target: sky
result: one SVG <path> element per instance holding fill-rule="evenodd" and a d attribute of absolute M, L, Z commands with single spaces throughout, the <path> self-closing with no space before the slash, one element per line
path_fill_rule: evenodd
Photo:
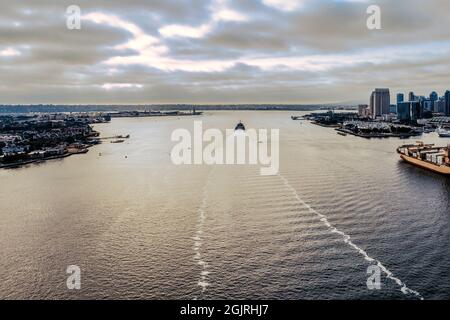
<path fill-rule="evenodd" d="M 0 0 L 0 104 L 158 104 L 165 103 L 228 104 L 263 103 L 300 104 L 345 103 L 368 103 L 370 92 L 377 87 L 390 88 L 393 100 L 396 93 L 413 91 L 419 95 L 427 95 L 434 90 L 441 94 L 450 87 L 450 1 L 446 0 L 216 0 L 57 0 Z M 367 7 L 377 4 L 381 10 L 381 30 L 369 30 Z M 81 9 L 80 29 L 68 29 L 67 7 L 75 5 Z"/>

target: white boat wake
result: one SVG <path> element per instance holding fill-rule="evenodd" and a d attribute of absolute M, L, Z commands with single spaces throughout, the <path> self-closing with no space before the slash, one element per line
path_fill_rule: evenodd
<path fill-rule="evenodd" d="M 301 199 L 296 190 L 291 186 L 289 182 L 286 178 L 279 174 L 279 176 L 284 183 L 286 187 L 290 189 L 293 194 L 298 202 L 303 206 L 307 208 L 309 212 L 317 216 L 327 227 L 332 233 L 339 234 L 343 239 L 346 244 L 347 244 L 363 256 L 366 261 L 374 263 L 384 272 L 387 278 L 392 280 L 399 286 L 402 293 L 406 295 L 412 294 L 422 300 L 424 300 L 420 293 L 407 287 L 400 279 L 395 277 L 393 273 L 390 271 L 378 260 L 369 256 L 367 252 L 353 243 L 350 236 L 334 227 L 328 220 L 326 216 L 318 212 Z"/>
<path fill-rule="evenodd" d="M 207 281 L 207 275 L 209 274 L 208 270 L 207 272 L 208 264 L 204 259 L 202 255 L 203 236 L 204 230 L 203 232 L 204 223 L 206 219 L 207 194 L 207 187 L 208 183 L 206 183 L 203 189 L 202 196 L 202 201 L 197 211 L 198 215 L 198 220 L 197 229 L 195 234 L 193 238 L 194 242 L 194 246 L 193 247 L 195 255 L 194 254 L 194 259 L 197 263 L 202 268 L 198 282 L 198 286 L 200 286 L 202 295 L 206 290 L 209 285 Z"/>

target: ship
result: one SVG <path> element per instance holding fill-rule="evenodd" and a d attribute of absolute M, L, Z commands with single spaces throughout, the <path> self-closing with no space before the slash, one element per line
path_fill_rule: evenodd
<path fill-rule="evenodd" d="M 240 130 L 244 131 L 246 130 L 244 125 L 241 121 L 236 125 L 235 130 L 236 131 Z"/>
<path fill-rule="evenodd" d="M 418 140 L 415 144 L 403 145 L 397 148 L 397 152 L 399 153 L 401 158 L 405 161 L 416 166 L 441 174 L 446 175 L 450 175 L 450 144 L 446 147 L 437 147 L 433 144 L 425 144 Z"/>
<path fill-rule="evenodd" d="M 447 138 L 450 137 L 450 128 L 446 127 L 440 127 L 437 131 L 438 135 L 441 137 Z"/>

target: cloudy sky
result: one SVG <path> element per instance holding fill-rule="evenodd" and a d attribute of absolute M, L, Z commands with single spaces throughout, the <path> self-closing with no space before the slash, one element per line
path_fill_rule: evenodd
<path fill-rule="evenodd" d="M 450 87 L 450 0 L 212 0 L 27 0 L 0 0 L 0 104 L 31 103 L 118 103 L 296 103 L 367 102 L 370 91 L 377 87 L 389 87 L 392 93 L 412 90 L 424 95 L 435 89 L 441 94 Z M 369 30 L 366 25 L 367 7 L 376 3 L 381 9 L 382 30 Z M 78 5 L 81 10 L 81 30 L 68 30 L 66 9 L 71 5 Z"/>

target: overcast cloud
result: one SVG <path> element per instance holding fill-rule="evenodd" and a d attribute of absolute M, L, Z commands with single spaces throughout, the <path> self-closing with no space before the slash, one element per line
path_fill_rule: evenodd
<path fill-rule="evenodd" d="M 450 87 L 450 0 L 381 0 L 377 1 L 349 0 L 107 0 L 57 0 L 0 0 L 0 104 L 31 103 L 103 103 L 299 103 L 364 102 L 375 87 L 389 87 L 392 93 L 412 91 L 425 95 L 435 90 L 441 94 Z M 382 30 L 367 30 L 367 6 L 378 4 L 382 10 Z M 82 11 L 81 30 L 69 30 L 66 26 L 66 10 L 69 5 L 78 5 Z"/>

